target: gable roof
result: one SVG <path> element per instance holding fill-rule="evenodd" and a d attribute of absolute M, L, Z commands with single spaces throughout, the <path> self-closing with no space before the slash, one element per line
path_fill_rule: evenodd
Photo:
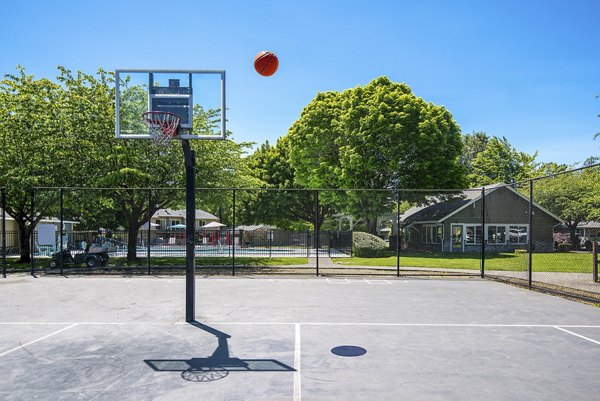
<path fill-rule="evenodd" d="M 402 214 L 400 218 L 404 225 L 415 223 L 441 223 L 445 220 L 481 199 L 481 187 L 479 187 L 444 196 L 433 196 L 428 198 L 425 204 L 412 207 Z M 530 200 L 510 186 L 500 183 L 483 187 L 486 189 L 485 195 L 487 197 L 499 188 L 505 188 L 528 202 Z M 534 202 L 533 206 L 549 215 L 557 221 L 562 223 L 562 219 Z"/>

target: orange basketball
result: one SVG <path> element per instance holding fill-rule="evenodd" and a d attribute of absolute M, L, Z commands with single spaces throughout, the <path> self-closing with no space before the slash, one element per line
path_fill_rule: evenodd
<path fill-rule="evenodd" d="M 254 65 L 255 69 L 260 75 L 265 76 L 271 76 L 277 71 L 278 67 L 278 59 L 276 55 L 272 52 L 266 51 L 262 51 L 255 56 Z"/>

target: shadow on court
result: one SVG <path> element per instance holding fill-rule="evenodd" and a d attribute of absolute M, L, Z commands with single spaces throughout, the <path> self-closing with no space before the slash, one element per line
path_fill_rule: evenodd
<path fill-rule="evenodd" d="M 228 341 L 230 335 L 194 320 L 190 324 L 216 337 L 218 345 L 213 354 L 207 357 L 196 357 L 188 359 L 147 359 L 143 361 L 156 371 L 163 372 L 182 372 L 182 378 L 189 381 L 204 382 L 213 381 L 222 379 L 228 375 L 230 371 L 243 372 L 243 371 L 260 372 L 285 372 L 296 371 L 293 368 L 279 361 L 272 359 L 241 359 L 230 356 Z"/>

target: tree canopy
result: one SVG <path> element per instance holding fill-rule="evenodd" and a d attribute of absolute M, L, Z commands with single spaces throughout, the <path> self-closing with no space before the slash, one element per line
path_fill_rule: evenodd
<path fill-rule="evenodd" d="M 493 136 L 489 136 L 484 132 L 477 132 L 463 136 L 465 147 L 461 162 L 468 172 L 468 178 L 470 186 L 488 185 L 501 182 L 508 183 L 525 180 L 534 177 L 538 166 L 535 162 L 537 152 L 532 155 L 516 150 L 505 137 L 500 138 Z M 544 168 L 551 168 L 550 164 Z"/>
<path fill-rule="evenodd" d="M 140 226 L 146 222 L 149 214 L 161 207 L 184 205 L 184 196 L 177 197 L 167 191 L 154 191 L 149 205 L 148 191 L 135 191 L 134 188 L 175 188 L 183 186 L 184 178 L 183 154 L 180 146 L 157 148 L 148 141 L 114 139 L 114 95 L 113 76 L 101 69 L 94 75 L 79 72 L 74 73 L 60 66 L 56 81 L 35 78 L 19 66 L 17 74 L 6 76 L 0 83 L 0 140 L 4 148 L 0 156 L 0 185 L 7 188 L 7 213 L 17 221 L 21 235 L 21 261 L 29 260 L 29 235 L 41 218 L 57 214 L 57 195 L 49 196 L 50 191 L 38 191 L 35 200 L 35 213 L 32 217 L 30 192 L 33 187 L 109 187 L 117 190 L 97 192 L 82 190 L 67 200 L 66 208 L 72 218 L 76 218 L 85 226 L 121 225 L 129 230 L 131 258 L 135 258 L 135 239 Z M 192 141 L 192 147 L 197 151 L 197 187 L 221 187 L 242 186 L 255 180 L 249 175 L 243 155 L 250 144 L 233 142 L 230 138 L 224 141 Z M 194 123 L 203 127 L 214 124 L 213 117 L 219 111 L 196 108 Z M 216 208 L 222 205 L 227 195 L 221 192 L 216 196 L 199 193 L 203 206 Z M 125 106 L 133 110 L 147 99 L 131 86 Z"/>
<path fill-rule="evenodd" d="M 460 130 L 450 113 L 443 107 L 429 103 L 414 95 L 408 85 L 393 82 L 385 77 L 380 77 L 365 85 L 339 92 L 319 93 L 303 110 L 300 117 L 289 130 L 290 160 L 295 172 L 296 182 L 306 188 L 353 188 L 376 189 L 412 188 L 459 188 L 466 184 L 464 168 L 459 163 L 462 147 Z M 344 196 L 344 212 L 368 219 L 370 232 L 374 231 L 375 215 L 392 207 L 393 200 L 385 193 L 357 197 L 357 193 L 347 192 Z"/>

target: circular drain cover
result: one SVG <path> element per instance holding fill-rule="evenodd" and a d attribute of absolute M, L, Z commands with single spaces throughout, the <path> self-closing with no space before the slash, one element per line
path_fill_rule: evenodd
<path fill-rule="evenodd" d="M 354 357 L 361 356 L 367 353 L 367 350 L 361 347 L 357 346 L 345 345 L 341 345 L 343 346 L 338 346 L 331 349 L 331 352 L 336 355 L 346 357 Z"/>

